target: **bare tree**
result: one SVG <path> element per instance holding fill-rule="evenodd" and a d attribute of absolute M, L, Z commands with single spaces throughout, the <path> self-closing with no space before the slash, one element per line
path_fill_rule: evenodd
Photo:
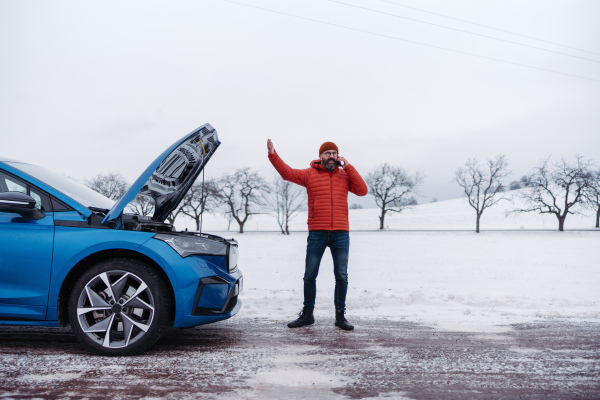
<path fill-rule="evenodd" d="M 511 191 L 521 189 L 521 182 L 519 181 L 511 181 L 509 185 L 509 189 L 507 189 Z"/>
<path fill-rule="evenodd" d="M 494 159 L 487 160 L 487 168 L 481 166 L 475 157 L 467 161 L 464 166 L 456 170 L 454 179 L 463 189 L 467 197 L 470 206 L 474 208 L 476 212 L 476 232 L 479 233 L 480 229 L 480 219 L 484 210 L 496 204 L 504 198 L 504 187 L 502 183 L 503 179 L 510 173 L 508 170 L 508 164 L 504 155 L 499 155 Z"/>
<path fill-rule="evenodd" d="M 196 225 L 196 230 L 200 231 L 201 227 L 200 223 L 204 212 L 210 212 L 214 205 L 216 208 L 218 200 L 221 198 L 216 182 L 212 180 L 209 180 L 203 183 L 199 181 L 192 186 L 184 198 L 183 204 L 180 208 L 181 212 L 195 221 Z"/>
<path fill-rule="evenodd" d="M 182 209 L 184 204 L 180 204 L 175 210 L 170 213 L 169 214 L 166 219 L 172 225 L 174 224 L 177 217 L 178 216 L 182 213 Z M 185 197 L 184 200 L 181 202 L 185 201 Z"/>
<path fill-rule="evenodd" d="M 294 218 L 305 203 L 306 199 L 305 190 L 300 186 L 284 180 L 278 175 L 276 175 L 270 191 L 272 195 L 267 200 L 267 204 L 276 214 L 278 224 L 281 230 L 281 233 L 289 235 L 289 222 Z"/>
<path fill-rule="evenodd" d="M 155 203 L 153 199 L 149 197 L 142 195 L 137 195 L 128 205 L 128 206 L 133 213 L 141 215 L 148 216 L 153 215 L 155 207 Z"/>
<path fill-rule="evenodd" d="M 594 211 L 596 214 L 595 228 L 600 228 L 600 169 L 591 172 L 590 177 L 588 188 L 586 189 L 584 199 L 584 205 L 588 208 Z"/>
<path fill-rule="evenodd" d="M 116 201 L 126 192 L 129 187 L 129 185 L 123 175 L 119 173 L 110 172 L 105 174 L 101 173 L 91 178 L 84 181 L 85 185 L 108 198 Z"/>
<path fill-rule="evenodd" d="M 528 207 L 514 211 L 519 212 L 533 212 L 554 214 L 557 218 L 559 223 L 559 231 L 563 231 L 565 220 L 568 214 L 575 214 L 573 207 L 582 201 L 584 193 L 590 185 L 591 175 L 590 171 L 591 161 L 585 159 L 581 156 L 575 156 L 575 160 L 571 163 L 563 158 L 560 162 L 549 165 L 549 158 L 535 168 L 529 178 L 531 184 L 529 188 L 521 192 L 521 196 L 527 203 Z"/>
<path fill-rule="evenodd" d="M 519 182 L 521 187 L 528 187 L 532 186 L 531 178 L 530 175 L 525 175 L 521 177 Z"/>
<path fill-rule="evenodd" d="M 368 174 L 365 180 L 369 188 L 369 193 L 373 195 L 377 206 L 381 209 L 380 220 L 380 229 L 384 229 L 384 220 L 387 212 L 395 212 L 399 213 L 403 210 L 410 207 L 411 203 L 414 203 L 414 197 L 409 197 L 411 194 L 416 193 L 418 187 L 422 184 L 424 177 L 421 172 L 410 173 L 402 167 L 397 167 L 384 163 Z"/>
<path fill-rule="evenodd" d="M 254 211 L 256 206 L 264 205 L 260 195 L 268 190 L 268 185 L 259 174 L 248 167 L 237 170 L 234 174 L 224 174 L 217 182 L 218 191 L 227 210 L 233 219 L 235 219 L 239 226 L 239 233 L 243 233 L 244 224 L 246 223 L 250 216 L 258 213 Z"/>

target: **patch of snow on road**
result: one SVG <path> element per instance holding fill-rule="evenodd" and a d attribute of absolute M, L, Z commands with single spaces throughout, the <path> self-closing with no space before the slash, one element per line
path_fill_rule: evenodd
<path fill-rule="evenodd" d="M 19 377 L 18 379 L 24 381 L 42 382 L 63 381 L 67 381 L 79 379 L 83 373 L 62 373 L 60 374 L 55 374 L 33 375 L 24 375 Z"/>

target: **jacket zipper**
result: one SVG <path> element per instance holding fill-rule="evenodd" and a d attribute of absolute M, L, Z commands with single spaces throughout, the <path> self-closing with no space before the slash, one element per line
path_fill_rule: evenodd
<path fill-rule="evenodd" d="M 333 214 L 334 210 L 333 205 L 333 183 L 332 179 L 333 175 L 333 172 L 330 172 L 330 186 L 331 204 L 331 225 L 330 230 L 333 230 L 333 219 L 334 221 Z"/>

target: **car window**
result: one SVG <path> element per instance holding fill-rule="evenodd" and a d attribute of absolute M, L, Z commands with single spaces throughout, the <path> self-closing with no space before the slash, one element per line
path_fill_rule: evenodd
<path fill-rule="evenodd" d="M 1 172 L 0 173 L 0 192 L 14 191 L 24 193 L 29 195 L 36 201 L 35 208 L 42 211 L 51 211 L 50 200 L 47 194 L 37 189 L 27 185 L 27 183 Z"/>
<path fill-rule="evenodd" d="M 42 208 L 42 199 L 41 195 L 40 195 L 33 190 L 30 190 L 30 196 L 36 201 L 35 208 L 39 210 L 43 209 Z"/>
<path fill-rule="evenodd" d="M 5 175 L 3 176 L 5 187 L 6 185 L 7 191 L 14 191 L 23 193 L 27 194 L 27 191 L 26 186 L 14 180 Z"/>

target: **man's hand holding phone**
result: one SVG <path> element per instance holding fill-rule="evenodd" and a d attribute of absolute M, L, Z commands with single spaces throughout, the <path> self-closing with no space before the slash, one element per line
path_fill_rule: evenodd
<path fill-rule="evenodd" d="M 345 168 L 348 164 L 347 160 L 343 157 L 339 155 L 338 154 L 337 160 L 339 164 L 340 167 Z"/>

